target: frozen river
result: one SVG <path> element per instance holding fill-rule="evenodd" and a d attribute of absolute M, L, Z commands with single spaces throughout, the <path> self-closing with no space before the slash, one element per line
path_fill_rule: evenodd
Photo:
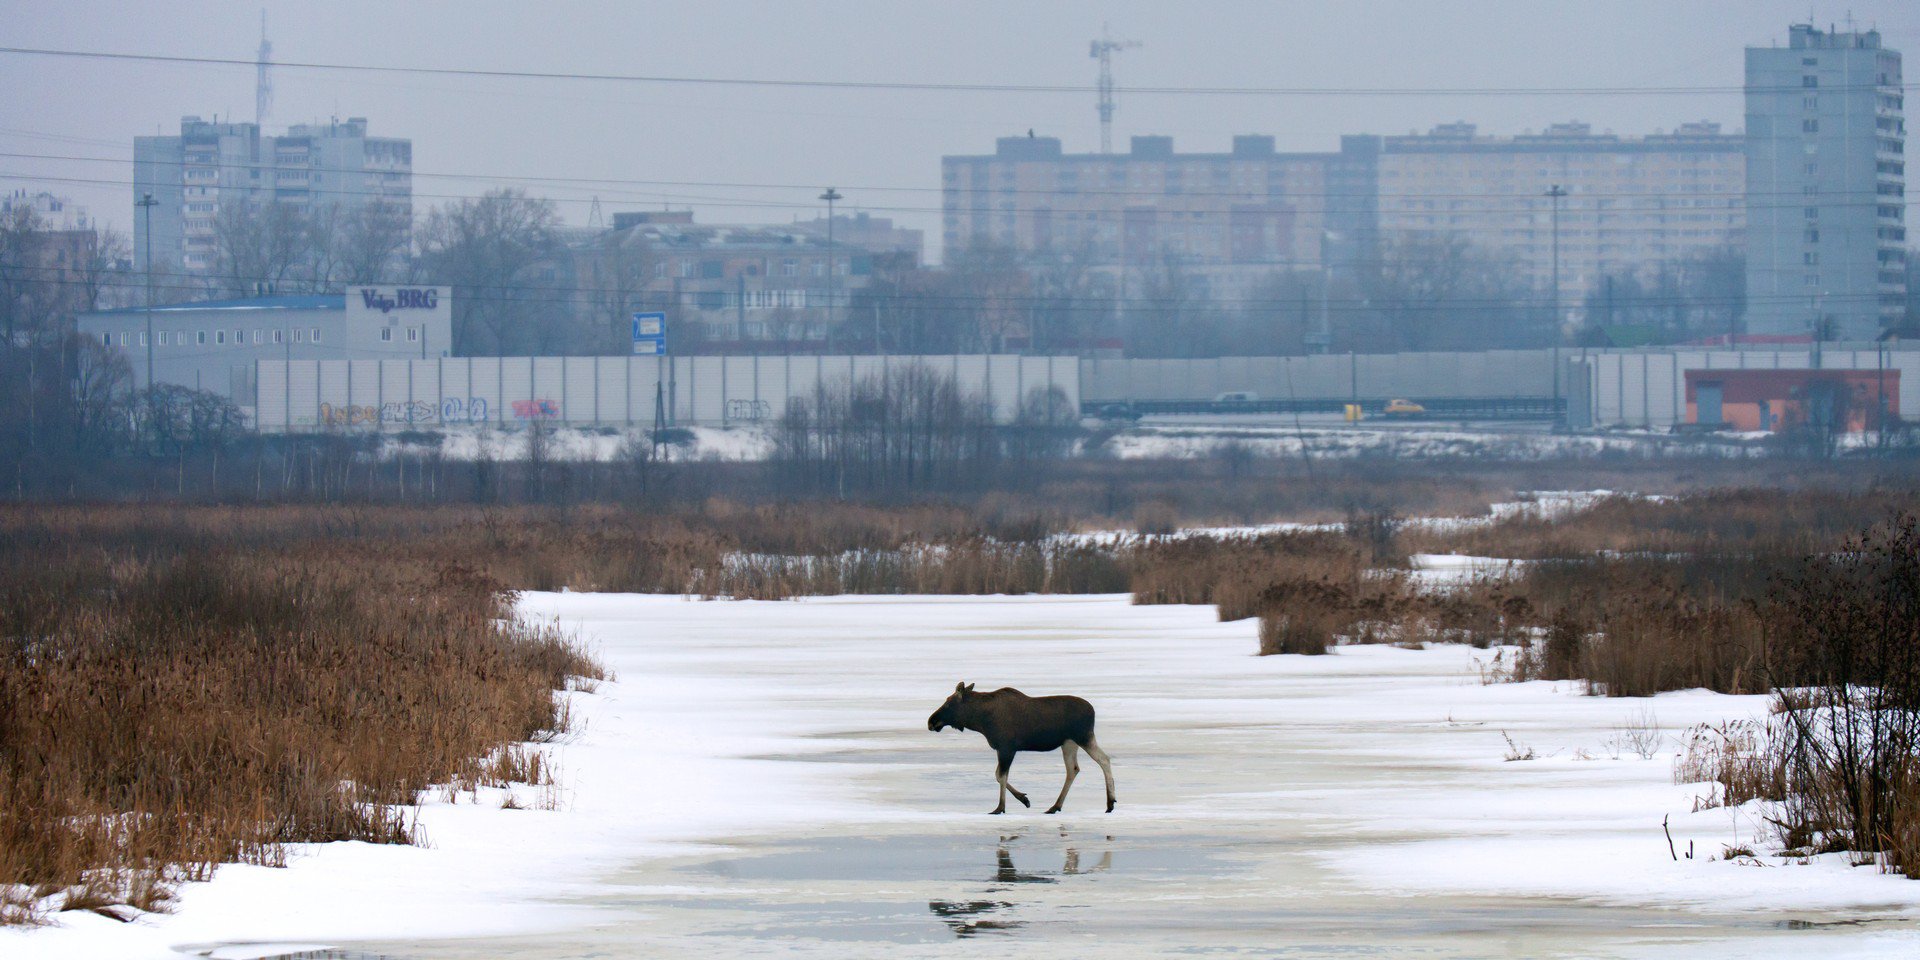
<path fill-rule="evenodd" d="M 1009 956 L 1198 954 L 1316 956 L 1716 956 L 1906 954 L 1920 943 L 1910 919 L 1918 885 L 1840 866 L 1760 867 L 1705 860 L 1752 826 L 1723 811 L 1690 814 L 1693 789 L 1670 784 L 1672 736 L 1653 760 L 1623 750 L 1622 729 L 1650 716 L 1665 728 L 1764 710 L 1764 701 L 1694 694 L 1634 702 L 1580 697 L 1568 685 L 1482 686 L 1471 649 L 1345 648 L 1330 658 L 1253 658 L 1253 623 L 1217 624 L 1210 608 L 1129 606 L 1125 598 L 850 598 L 774 604 L 700 603 L 652 598 L 546 595 L 524 601 L 530 614 L 560 618 L 600 643 L 633 695 L 606 723 L 628 736 L 710 744 L 738 761 L 693 765 L 678 786 L 673 771 L 640 788 L 656 817 L 719 821 L 700 848 L 633 860 L 567 898 L 592 910 L 590 924 L 525 938 L 376 944 L 378 951 L 409 958 L 632 956 L 948 956 L 985 947 Z M 1097 774 L 1080 778 L 1062 816 L 1021 809 L 993 818 L 992 757 L 977 734 L 929 734 L 923 720 L 959 679 L 1039 693 L 1078 692 L 1099 706 L 1101 739 L 1114 756 L 1121 806 L 1103 815 Z M 1057 753 L 1018 758 L 1011 779 L 1038 799 L 1057 791 L 1062 771 Z M 1696 859 L 1672 859 L 1659 825 L 1674 813 L 1682 855 L 1692 839 Z M 1544 757 L 1507 763 L 1504 734 Z"/>
<path fill-rule="evenodd" d="M 1471 648 L 1344 647 L 1326 658 L 1256 657 L 1253 622 L 1216 623 L 1210 607 L 1131 607 L 1126 597 L 824 598 L 782 603 L 732 603 L 618 595 L 526 594 L 522 611 L 581 632 L 619 677 L 577 703 L 583 732 L 557 751 L 566 787 L 561 810 L 501 810 L 494 796 L 425 808 L 429 849 L 332 845 L 305 853 L 287 870 L 224 867 L 213 883 L 188 885 L 177 914 L 110 930 L 90 920 L 0 943 L 5 955 L 146 956 L 142 945 L 330 944 L 329 956 L 421 960 L 693 956 L 910 957 L 1209 954 L 1308 957 L 1619 957 L 1912 956 L 1920 947 L 1920 884 L 1834 863 L 1726 862 L 1723 847 L 1752 840 L 1750 814 L 1692 808 L 1697 789 L 1670 782 L 1676 732 L 1693 723 L 1763 713 L 1765 700 L 1689 693 L 1635 701 L 1582 697 L 1570 684 L 1482 685 Z M 1021 754 L 1011 777 L 1037 804 L 994 818 L 993 756 L 976 733 L 929 733 L 926 717 L 958 681 L 1085 696 L 1098 706 L 1100 740 L 1113 756 L 1120 806 L 1102 814 L 1098 769 L 1087 763 L 1062 816 L 1042 816 L 1063 775 L 1059 754 Z M 1631 727 L 1651 723 L 1666 731 L 1657 756 L 1643 759 L 1624 744 Z M 216 956 L 262 955 L 279 948 L 226 946 Z M 1660 827 L 1671 815 L 1677 861 Z M 1539 758 L 1507 762 L 1515 747 Z"/>

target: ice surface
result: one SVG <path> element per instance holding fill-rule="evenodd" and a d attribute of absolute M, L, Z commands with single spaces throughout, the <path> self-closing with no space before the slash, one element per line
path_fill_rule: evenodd
<path fill-rule="evenodd" d="M 1067 944 L 1101 955 L 1153 955 L 1182 949 L 1327 955 L 1540 956 L 1910 956 L 1919 946 L 1920 884 L 1838 864 L 1748 866 L 1716 858 L 1756 829 L 1747 811 L 1692 811 L 1699 788 L 1671 783 L 1673 734 L 1689 724 L 1762 714 L 1766 699 L 1683 692 L 1640 701 L 1585 697 L 1574 684 L 1480 685 L 1472 648 L 1342 647 L 1331 657 L 1256 657 L 1253 622 L 1217 623 L 1210 607 L 1132 606 L 1126 597 L 824 597 L 792 602 L 700 602 L 675 597 L 535 593 L 522 597 L 523 613 L 578 628 L 619 676 L 577 702 L 584 732 L 558 749 L 568 802 L 561 812 L 433 803 L 421 815 L 433 845 L 423 849 L 342 844 L 303 850 L 288 870 L 234 867 L 184 890 L 179 912 L 130 924 L 67 914 L 53 930 L 0 932 L 0 957 L 162 957 L 173 944 L 320 941 L 405 959 L 696 955 L 948 956 L 987 936 L 1009 956 L 1054 955 Z M 1036 803 L 993 818 L 992 756 L 975 734 L 927 732 L 925 718 L 958 680 L 1088 696 L 1099 709 L 1099 739 L 1114 757 L 1120 807 L 1102 814 L 1098 770 L 1086 761 L 1063 816 L 1043 817 L 1062 776 L 1058 755 L 1021 755 L 1011 777 Z M 1668 737 L 1653 760 L 1618 748 L 1625 727 L 1649 710 Z M 1505 734 L 1541 758 L 1507 763 Z M 1659 825 L 1666 816 L 1683 856 L 1675 862 Z"/>

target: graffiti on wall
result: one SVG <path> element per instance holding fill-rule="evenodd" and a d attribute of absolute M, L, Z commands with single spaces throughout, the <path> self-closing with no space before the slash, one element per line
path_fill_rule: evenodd
<path fill-rule="evenodd" d="M 450 397 L 443 400 L 441 407 L 441 420 L 447 423 L 482 422 L 487 419 L 488 411 L 487 399 L 480 397 Z"/>
<path fill-rule="evenodd" d="M 511 405 L 514 416 L 519 419 L 531 420 L 536 419 L 558 419 L 561 415 L 560 402 L 540 397 L 539 399 L 513 401 Z"/>
<path fill-rule="evenodd" d="M 380 423 L 380 410 L 372 405 L 337 405 L 322 403 L 319 407 L 319 421 L 327 426 L 354 426 Z"/>
<path fill-rule="evenodd" d="M 770 417 L 770 406 L 768 402 L 763 400 L 727 400 L 726 405 L 726 419 L 733 420 L 759 421 Z"/>
<path fill-rule="evenodd" d="M 382 405 L 380 412 L 380 422 L 387 424 L 409 424 L 429 422 L 434 419 L 434 407 L 426 401 L 409 401 L 407 402 L 389 402 Z"/>

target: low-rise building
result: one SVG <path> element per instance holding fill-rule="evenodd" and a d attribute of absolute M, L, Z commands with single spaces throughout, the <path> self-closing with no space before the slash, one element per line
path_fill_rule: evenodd
<path fill-rule="evenodd" d="M 708 345 L 825 345 L 831 337 L 830 318 L 843 322 L 853 295 L 869 283 L 877 258 L 893 258 L 910 267 L 920 263 L 919 232 L 895 228 L 890 219 L 838 216 L 830 246 L 823 221 L 786 225 L 707 225 L 694 223 L 690 211 L 615 213 L 612 229 L 602 232 L 577 231 L 569 240 L 567 266 L 580 308 L 606 314 L 601 320 L 616 322 L 629 311 L 659 311 L 668 314 L 668 327 Z"/>
<path fill-rule="evenodd" d="M 440 358 L 450 354 L 452 290 L 446 286 L 381 285 L 350 288 L 345 294 L 269 296 L 98 311 L 78 316 L 78 332 L 122 352 L 131 366 L 136 389 L 145 389 L 150 350 L 153 381 L 217 393 L 248 409 L 256 403 L 255 363 L 260 360 L 321 359 L 371 360 Z"/>

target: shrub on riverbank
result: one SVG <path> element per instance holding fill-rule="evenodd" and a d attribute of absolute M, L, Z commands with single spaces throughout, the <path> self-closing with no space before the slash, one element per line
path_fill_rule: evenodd
<path fill-rule="evenodd" d="M 598 675 L 599 668 L 561 636 L 509 623 L 505 585 L 457 563 L 428 561 L 316 539 L 269 546 L 269 531 L 250 519 L 195 512 L 169 518 L 111 508 L 78 525 L 21 513 L 0 520 L 0 922 L 30 922 L 49 909 L 162 908 L 177 882 L 204 878 L 221 862 L 281 865 L 287 844 L 344 840 L 405 844 L 416 839 L 404 805 L 497 749 L 565 726 L 554 696 L 572 674 Z"/>

